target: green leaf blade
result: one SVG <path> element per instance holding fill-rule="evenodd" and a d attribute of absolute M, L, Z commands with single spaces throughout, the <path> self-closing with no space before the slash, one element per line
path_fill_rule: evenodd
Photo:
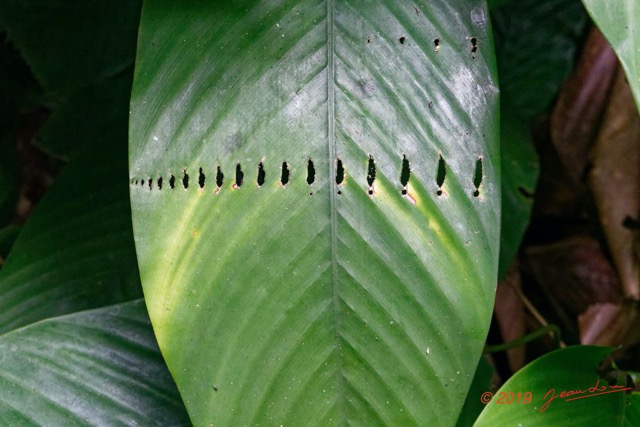
<path fill-rule="evenodd" d="M 190 425 L 180 401 L 175 385 L 167 371 L 154 339 L 142 300 L 47 320 L 0 336 L 0 386 L 3 392 L 0 402 L 0 423 L 7 425 L 68 425 L 77 424 L 128 425 L 135 423 L 146 425 Z"/>
<path fill-rule="evenodd" d="M 597 369 L 601 361 L 611 353 L 611 348 L 591 346 L 574 346 L 552 352 L 537 359 L 519 371 L 503 385 L 483 411 L 474 426 L 515 425 L 545 426 L 563 424 L 569 420 L 576 425 L 594 424 L 601 425 L 631 425 L 632 420 L 637 419 L 640 409 L 637 392 L 628 394 L 620 389 L 610 388 L 606 380 L 599 377 Z M 501 392 L 517 394 L 521 393 L 520 402 L 515 396 L 510 405 L 505 397 L 502 404 L 497 403 Z M 531 394 L 531 400 L 527 404 L 523 396 L 527 392 Z"/>
<path fill-rule="evenodd" d="M 491 39 L 482 4 L 458 4 L 456 9 L 394 2 L 374 4 L 331 2 L 248 2 L 212 8 L 200 3 L 178 13 L 168 1 L 145 5 L 132 103 L 130 163 L 136 244 L 146 300 L 159 342 L 195 424 L 238 425 L 268 422 L 303 424 L 316 419 L 327 425 L 367 422 L 391 425 L 445 424 L 454 422 L 463 403 L 487 332 L 497 268 L 499 213 L 497 94 Z M 447 160 L 448 172 L 439 197 L 436 178 L 439 153 Z M 370 195 L 367 180 L 369 158 L 376 162 L 376 178 Z M 477 159 L 483 158 L 482 184 L 478 190 L 473 185 Z M 400 173 L 405 156 L 412 170 L 405 190 Z M 235 169 L 239 163 L 245 176 L 241 187 L 233 188 Z M 307 185 L 307 162 L 312 159 L 316 173 L 315 183 Z M 284 187 L 280 182 L 282 162 L 287 162 L 291 177 Z M 219 166 L 225 175 L 223 187 L 216 190 L 214 174 Z M 259 188 L 256 182 L 259 162 L 264 163 L 265 183 Z M 473 58 L 471 36 L 480 40 L 480 49 Z M 197 184 L 200 167 L 207 177 L 203 189 Z M 344 180 L 337 179 L 339 158 L 345 170 Z M 442 49 L 436 53 L 433 33 L 442 40 Z M 189 176 L 189 188 L 183 188 L 184 169 Z M 164 183 L 161 191 L 156 182 L 161 175 Z M 167 184 L 173 174 L 175 189 Z"/>

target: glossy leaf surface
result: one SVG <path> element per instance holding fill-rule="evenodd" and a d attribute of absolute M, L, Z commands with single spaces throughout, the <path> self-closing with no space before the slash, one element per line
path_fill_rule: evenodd
<path fill-rule="evenodd" d="M 126 174 L 125 148 L 112 139 L 112 145 L 93 150 L 84 150 L 63 171 L 22 228 L 0 272 L 0 334 L 47 318 L 112 304 L 141 297 L 141 291 L 133 243 L 129 204 L 126 198 L 127 186 L 112 181 L 114 176 Z"/>
<path fill-rule="evenodd" d="M 630 426 L 640 418 L 640 392 L 629 393 L 625 384 L 619 385 L 610 384 L 604 379 L 598 376 L 597 369 L 601 361 L 611 352 L 611 348 L 591 346 L 574 346 L 542 356 L 519 371 L 503 385 L 483 411 L 475 425 L 477 427 L 503 425 L 519 425 L 534 426 L 566 425 L 569 421 L 571 425 L 609 425 Z M 524 396 L 528 392 L 531 396 Z"/>
<path fill-rule="evenodd" d="M 499 250 L 500 190 L 498 147 L 498 103 L 494 59 L 486 9 L 482 2 L 247 1 L 216 3 L 197 1 L 186 5 L 161 0 L 147 2 L 143 8 L 130 121 L 130 178 L 135 236 L 146 301 L 159 343 L 195 425 L 308 424 L 444 425 L 454 424 L 471 382 L 486 335 L 492 307 Z"/>
<path fill-rule="evenodd" d="M 189 425 L 189 420 L 181 404 L 180 398 L 159 351 L 142 300 L 47 320 L 0 336 L 0 425 L 173 425 Z"/>

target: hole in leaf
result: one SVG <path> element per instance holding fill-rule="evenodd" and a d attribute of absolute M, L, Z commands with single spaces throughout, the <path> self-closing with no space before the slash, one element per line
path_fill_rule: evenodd
<path fill-rule="evenodd" d="M 405 36 L 401 36 L 399 39 L 399 42 L 402 44 L 404 44 L 406 40 L 406 37 Z"/>
<path fill-rule="evenodd" d="M 404 154 L 403 156 L 402 167 L 400 179 L 401 184 L 404 189 L 403 194 L 406 194 L 406 187 L 409 181 L 410 177 L 410 165 L 408 160 Z"/>
<path fill-rule="evenodd" d="M 260 162 L 258 166 L 258 170 L 257 181 L 258 186 L 262 186 L 265 182 L 266 173 L 265 172 L 264 167 L 262 162 Z"/>
<path fill-rule="evenodd" d="M 187 173 L 186 167 L 184 170 L 183 168 L 183 175 L 182 182 L 184 189 L 188 189 L 189 183 L 189 176 Z"/>
<path fill-rule="evenodd" d="M 626 216 L 622 223 L 622 226 L 628 229 L 632 230 L 636 230 L 640 229 L 640 219 L 636 219 L 631 217 L 632 216 Z"/>
<path fill-rule="evenodd" d="M 337 158 L 336 173 L 336 184 L 340 186 L 343 182 L 345 177 L 345 170 L 342 163 L 341 159 Z"/>
<path fill-rule="evenodd" d="M 135 184 L 133 185 L 138 185 L 139 184 L 139 180 L 135 180 L 133 183 Z"/>
<path fill-rule="evenodd" d="M 369 157 L 367 172 L 367 183 L 369 187 L 368 190 L 368 194 L 373 197 L 374 191 L 373 184 L 374 184 L 376 176 L 376 169 L 375 162 L 372 156 L 371 154 Z"/>
<path fill-rule="evenodd" d="M 483 173 L 483 168 L 482 157 L 481 157 L 477 160 L 476 164 L 474 176 L 474 187 L 475 185 L 476 189 L 474 192 L 474 197 L 479 197 L 480 193 L 479 190 L 481 183 L 482 185 Z"/>
<path fill-rule="evenodd" d="M 371 187 L 372 187 L 374 183 L 376 176 L 376 168 L 374 160 L 372 156 L 370 154 L 368 163 L 367 182 L 370 188 Z"/>
<path fill-rule="evenodd" d="M 219 188 L 221 188 L 224 182 L 224 175 L 221 170 L 220 166 L 217 167 L 216 178 L 216 186 Z"/>
<path fill-rule="evenodd" d="M 440 47 L 440 40 L 439 38 L 435 38 L 433 41 L 435 48 L 435 52 L 437 53 L 439 51 Z"/>
<path fill-rule="evenodd" d="M 198 184 L 201 190 L 202 189 L 204 188 L 206 178 L 201 167 L 200 166 L 199 171 Z"/>
<path fill-rule="evenodd" d="M 148 180 L 148 186 L 150 190 L 153 188 L 153 180 L 154 179 L 150 178 Z"/>
<path fill-rule="evenodd" d="M 170 177 L 169 181 L 169 185 L 172 190 L 175 188 L 175 176 L 172 174 Z"/>
<path fill-rule="evenodd" d="M 145 183 L 145 180 L 140 180 L 140 186 L 143 187 L 144 187 Z"/>
<path fill-rule="evenodd" d="M 534 193 L 533 193 L 529 191 L 525 188 L 521 186 L 518 187 L 518 191 L 522 196 L 526 197 L 524 198 L 532 199 L 535 197 Z"/>
<path fill-rule="evenodd" d="M 283 187 L 289 182 L 290 176 L 290 171 L 289 171 L 287 162 L 283 162 L 281 168 L 281 178 L 280 182 Z"/>
<path fill-rule="evenodd" d="M 443 193 L 441 189 L 444 183 L 446 175 L 446 163 L 440 154 L 439 157 L 437 172 L 436 181 L 438 187 L 437 194 L 439 197 Z"/>
<path fill-rule="evenodd" d="M 159 177 L 157 181 L 157 185 L 159 190 L 162 190 L 163 186 L 163 178 L 161 177 Z"/>
<path fill-rule="evenodd" d="M 311 159 L 308 160 L 307 171 L 307 183 L 310 185 L 314 183 L 315 179 L 315 174 L 316 174 L 315 170 L 314 165 Z"/>
<path fill-rule="evenodd" d="M 470 41 L 471 41 L 472 46 L 471 53 L 475 54 L 477 51 L 478 46 L 477 39 L 476 37 L 471 37 Z"/>
<path fill-rule="evenodd" d="M 244 174 L 242 170 L 241 169 L 241 164 L 237 163 L 236 167 L 234 188 L 239 188 L 243 184 Z"/>

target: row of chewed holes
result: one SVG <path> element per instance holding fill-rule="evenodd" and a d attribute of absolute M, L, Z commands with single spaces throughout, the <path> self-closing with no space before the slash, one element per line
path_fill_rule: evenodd
<path fill-rule="evenodd" d="M 403 196 L 408 194 L 407 187 L 410 179 L 411 171 L 409 161 L 406 156 L 403 156 L 400 176 L 401 192 Z M 372 198 L 374 194 L 374 184 L 377 172 L 374 159 L 370 154 L 368 164 L 366 181 L 368 186 L 368 193 Z M 443 193 L 442 186 L 444 185 L 447 169 L 446 163 L 440 154 L 438 164 L 436 183 L 439 189 L 435 192 L 440 197 Z M 479 188 L 482 182 L 483 172 L 482 156 L 476 162 L 474 177 L 474 184 L 475 188 L 473 196 L 477 198 L 480 194 Z M 158 189 L 162 190 L 164 185 L 164 177 L 159 177 L 155 182 L 151 177 L 147 180 L 133 180 L 132 184 L 153 189 L 155 183 Z M 347 175 L 342 160 L 338 158 L 336 162 L 336 176 L 335 181 L 338 186 L 342 185 Z M 291 178 L 288 162 L 283 162 L 281 166 L 281 172 L 279 184 L 285 188 Z M 237 163 L 235 170 L 235 178 L 232 188 L 236 189 L 241 187 L 244 182 L 244 173 L 240 163 Z M 316 172 L 313 161 L 309 159 L 307 165 L 307 184 L 312 185 L 315 181 Z M 258 165 L 256 184 L 260 187 L 266 182 L 266 173 L 262 160 Z M 216 193 L 220 191 L 225 181 L 225 176 L 219 165 L 215 175 Z M 188 189 L 190 178 L 185 167 L 182 171 L 181 183 L 184 189 Z M 206 175 L 200 166 L 198 176 L 198 185 L 201 190 L 205 187 Z M 172 174 L 167 182 L 172 190 L 176 187 L 176 177 Z M 343 194 L 338 189 L 338 195 Z"/>
<path fill-rule="evenodd" d="M 478 49 L 478 41 L 477 37 L 467 37 L 471 44 L 471 52 L 474 58 L 476 53 Z M 435 48 L 435 53 L 439 52 L 441 46 L 441 42 L 439 38 L 435 38 L 433 41 Z M 399 38 L 399 43 L 403 44 L 408 40 L 404 35 Z M 367 43 L 371 43 L 371 38 L 372 37 L 368 36 Z"/>

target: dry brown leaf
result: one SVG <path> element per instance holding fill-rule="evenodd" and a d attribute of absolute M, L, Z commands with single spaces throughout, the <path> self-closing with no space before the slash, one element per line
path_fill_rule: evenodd
<path fill-rule="evenodd" d="M 524 307 L 516 289 L 521 289 L 519 265 L 515 261 L 510 267 L 503 280 L 498 283 L 494 310 L 495 316 L 503 341 L 508 342 L 515 340 L 525 335 L 526 328 L 525 323 Z M 507 350 L 507 356 L 511 371 L 515 372 L 525 365 L 525 345 Z"/>
<path fill-rule="evenodd" d="M 586 42 L 579 60 L 574 70 L 562 88 L 551 116 L 551 139 L 566 172 L 574 185 L 580 185 L 584 179 L 584 173 L 588 165 L 588 151 L 595 138 L 600 121 L 605 108 L 612 80 L 618 66 L 618 62 L 614 52 L 597 28 L 593 27 Z"/>
<path fill-rule="evenodd" d="M 590 172 L 589 183 L 594 196 L 603 229 L 626 296 L 635 300 L 640 300 L 640 259 L 638 249 L 639 236 L 637 223 L 640 212 L 640 119 L 630 90 L 622 70 L 619 70 L 612 88 L 611 96 L 592 156 L 593 167 Z"/>
<path fill-rule="evenodd" d="M 564 307 L 570 314 L 576 316 L 583 312 L 591 305 L 605 302 L 622 303 L 622 290 L 614 268 L 605 257 L 597 240 L 587 236 L 578 236 L 552 244 L 530 247 L 525 251 L 526 259 L 537 281 L 547 294 L 552 305 Z"/>
<path fill-rule="evenodd" d="M 615 346 L 622 345 L 629 348 L 640 341 L 640 320 L 636 304 L 632 303 L 623 304 L 603 303 L 590 306 L 584 313 L 579 316 L 578 321 L 580 333 L 580 340 L 581 344 L 585 344 L 608 346 Z"/>

